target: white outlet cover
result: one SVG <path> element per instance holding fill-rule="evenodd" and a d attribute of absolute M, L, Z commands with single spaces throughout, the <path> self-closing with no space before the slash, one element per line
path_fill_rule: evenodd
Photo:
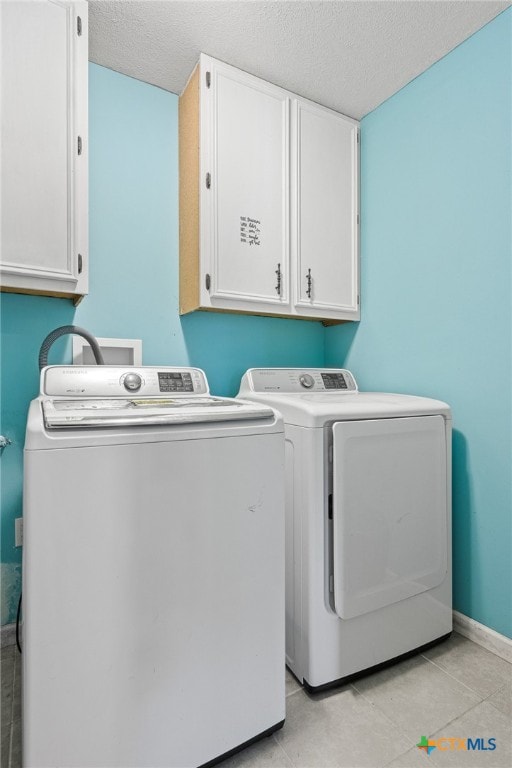
<path fill-rule="evenodd" d="M 20 517 L 15 519 L 15 547 L 21 547 L 23 544 L 23 519 L 24 518 Z"/>

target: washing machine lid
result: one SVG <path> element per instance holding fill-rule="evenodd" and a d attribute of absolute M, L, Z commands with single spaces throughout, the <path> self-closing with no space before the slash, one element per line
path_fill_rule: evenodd
<path fill-rule="evenodd" d="M 97 427 L 101 428 L 161 425 L 196 424 L 208 422 L 241 421 L 273 418 L 271 407 L 238 400 L 211 396 L 204 371 L 193 368 L 157 367 L 144 366 L 131 368 L 122 366 L 51 366 L 44 369 L 41 376 L 41 405 L 45 429 L 78 429 L 84 427 Z"/>
<path fill-rule="evenodd" d="M 209 422 L 221 422 L 237 420 L 267 419 L 273 416 L 273 410 L 256 404 L 209 396 L 202 398 L 168 398 L 147 400 L 135 398 L 124 399 L 86 400 L 46 399 L 42 401 L 42 405 L 45 428 L 52 429 L 94 427 L 116 427 L 204 423 Z"/>
<path fill-rule="evenodd" d="M 441 414 L 446 418 L 450 418 L 450 408 L 446 403 L 433 399 L 409 395 L 359 391 L 353 375 L 345 369 L 306 368 L 302 369 L 250 369 L 243 377 L 239 393 L 239 397 L 267 404 L 278 410 L 283 416 L 285 423 L 314 428 L 337 421 L 406 417 Z"/>

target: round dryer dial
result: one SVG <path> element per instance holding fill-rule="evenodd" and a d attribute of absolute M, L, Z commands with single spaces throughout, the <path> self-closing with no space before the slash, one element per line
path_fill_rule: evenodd
<path fill-rule="evenodd" d="M 126 390 L 133 392 L 138 391 L 142 385 L 142 378 L 138 374 L 134 373 L 127 373 L 123 379 L 123 383 Z"/>
<path fill-rule="evenodd" d="M 314 385 L 314 378 L 309 374 L 301 374 L 299 377 L 299 381 L 301 385 L 305 388 L 309 389 L 313 387 Z"/>

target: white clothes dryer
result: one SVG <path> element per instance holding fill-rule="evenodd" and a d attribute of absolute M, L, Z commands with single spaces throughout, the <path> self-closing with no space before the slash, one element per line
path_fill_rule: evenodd
<path fill-rule="evenodd" d="M 195 768 L 210 765 L 282 725 L 285 714 L 284 667 L 284 500 L 283 496 L 284 444 L 282 420 L 267 406 L 210 396 L 204 372 L 194 368 L 93 366 L 50 366 L 41 371 L 41 395 L 30 405 L 25 448 L 23 603 L 23 765 L 32 768 Z"/>
<path fill-rule="evenodd" d="M 353 375 L 345 369 L 250 369 L 242 379 L 239 397 L 272 406 L 284 416 L 286 445 L 286 658 L 288 667 L 306 687 L 313 690 L 344 682 L 448 637 L 452 629 L 451 582 L 451 418 L 449 406 L 437 400 L 399 394 L 359 392 Z"/>

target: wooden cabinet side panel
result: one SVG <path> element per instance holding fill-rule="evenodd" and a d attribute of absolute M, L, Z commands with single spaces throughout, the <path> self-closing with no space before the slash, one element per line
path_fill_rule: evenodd
<path fill-rule="evenodd" d="M 200 226 L 199 217 L 200 133 L 200 90 L 199 86 L 200 70 L 199 64 L 192 74 L 188 83 L 179 100 L 179 240 L 180 262 L 179 295 L 180 314 L 191 312 L 199 307 L 200 262 L 199 242 Z"/>

